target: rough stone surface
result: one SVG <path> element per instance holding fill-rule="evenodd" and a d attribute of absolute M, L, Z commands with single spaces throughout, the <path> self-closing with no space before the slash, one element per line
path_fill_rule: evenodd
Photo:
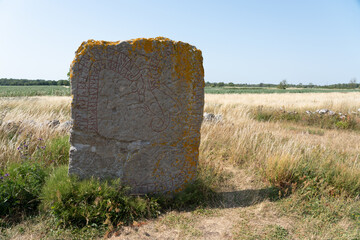
<path fill-rule="evenodd" d="M 190 45 L 182 42 L 176 42 L 160 37 L 152 39 L 138 39 L 126 41 L 110 42 L 90 40 L 82 43 L 77 52 L 71 68 L 71 81 L 73 98 L 72 109 L 73 126 L 70 139 L 71 146 L 70 153 L 69 173 L 78 175 L 83 178 L 92 176 L 102 178 L 121 178 L 124 183 L 131 186 L 133 193 L 175 192 L 181 191 L 186 183 L 194 180 L 198 159 L 198 150 L 200 139 L 200 128 L 203 114 L 204 94 L 204 77 L 201 51 Z"/>

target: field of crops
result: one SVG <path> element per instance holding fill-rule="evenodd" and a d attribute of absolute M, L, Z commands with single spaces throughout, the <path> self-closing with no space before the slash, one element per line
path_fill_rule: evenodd
<path fill-rule="evenodd" d="M 273 88 L 263 87 L 265 88 L 257 87 L 205 87 L 205 93 L 212 94 L 249 94 L 247 93 L 256 94 L 261 94 L 282 93 L 320 93 L 341 92 L 360 92 L 360 89 L 329 89 L 307 88 L 293 88 L 283 89 Z"/>
<path fill-rule="evenodd" d="M 9 97 L 30 96 L 69 96 L 70 94 L 70 88 L 62 86 L 0 86 L 0 97 Z"/>
<path fill-rule="evenodd" d="M 319 93 L 342 92 L 360 92 L 360 89 L 328 89 L 306 88 L 295 88 L 283 89 L 271 88 L 263 87 L 265 88 L 255 87 L 205 87 L 205 93 L 210 94 L 260 94 L 283 93 Z M 62 86 L 0 86 L 0 97 L 9 97 L 32 96 L 70 96 L 70 88 Z"/>

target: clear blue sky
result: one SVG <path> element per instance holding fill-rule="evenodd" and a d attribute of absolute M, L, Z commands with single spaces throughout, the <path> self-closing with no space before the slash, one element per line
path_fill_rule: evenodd
<path fill-rule="evenodd" d="M 82 41 L 90 39 L 114 41 L 143 37 L 151 37 L 162 36 L 189 43 L 202 50 L 204 59 L 205 80 L 212 82 L 256 83 L 277 83 L 286 78 L 289 83 L 318 84 L 347 83 L 355 77 L 360 83 L 360 0 L 256 0 L 212 1 L 190 0 L 172 1 L 130 0 L 124 1 L 96 0 L 0 0 L 0 78 L 57 79 L 65 79 L 75 52 Z"/>

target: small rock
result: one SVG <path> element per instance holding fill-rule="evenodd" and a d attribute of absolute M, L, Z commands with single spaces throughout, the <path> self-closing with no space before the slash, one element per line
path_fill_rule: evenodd
<path fill-rule="evenodd" d="M 212 121 L 215 117 L 215 115 L 211 113 L 204 112 L 203 117 L 203 121 Z"/>
<path fill-rule="evenodd" d="M 58 128 L 59 130 L 64 131 L 69 131 L 73 126 L 73 121 L 66 121 L 62 123 L 61 123 Z"/>
<path fill-rule="evenodd" d="M 305 112 L 309 115 L 313 114 L 312 113 L 312 112 L 308 110 Z"/>
<path fill-rule="evenodd" d="M 291 115 L 296 115 L 298 113 L 295 111 L 288 111 L 290 112 L 286 112 Z"/>
<path fill-rule="evenodd" d="M 24 129 L 31 127 L 29 128 L 34 128 L 38 126 L 38 123 L 36 121 L 32 120 L 25 120 L 20 122 L 19 123 L 19 130 L 21 131 L 26 130 Z"/>
<path fill-rule="evenodd" d="M 336 114 L 336 112 L 329 110 L 328 113 L 328 115 L 332 116 Z"/>
<path fill-rule="evenodd" d="M 47 126 L 51 128 L 55 128 L 59 126 L 57 125 L 60 125 L 60 121 L 58 120 L 52 120 L 48 122 L 47 125 Z"/>
<path fill-rule="evenodd" d="M 329 112 L 329 110 L 327 109 L 320 109 L 322 110 L 318 110 L 316 111 L 320 114 L 325 114 Z"/>
<path fill-rule="evenodd" d="M 24 120 L 26 121 L 22 121 L 22 125 L 34 126 L 38 125 L 36 124 L 38 123 L 33 120 Z"/>
<path fill-rule="evenodd" d="M 3 122 L 3 125 L 2 123 L 3 128 L 8 130 L 13 129 L 18 129 L 21 123 L 22 122 L 18 122 L 10 120 L 10 121 Z"/>
<path fill-rule="evenodd" d="M 221 114 L 217 114 L 216 116 L 215 114 L 215 118 L 214 121 L 217 122 L 221 122 L 222 120 L 222 115 Z"/>
<path fill-rule="evenodd" d="M 212 122 L 221 122 L 223 117 L 221 116 L 223 115 L 219 114 L 215 115 L 216 114 L 204 112 L 203 119 L 203 121 Z"/>

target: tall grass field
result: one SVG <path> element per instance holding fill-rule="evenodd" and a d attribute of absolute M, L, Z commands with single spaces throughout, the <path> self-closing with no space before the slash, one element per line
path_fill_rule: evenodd
<path fill-rule="evenodd" d="M 360 239 L 360 92 L 312 92 L 308 93 L 236 94 L 206 94 L 204 111 L 222 117 L 202 122 L 198 171 L 198 180 L 179 195 L 169 198 L 158 196 L 132 196 L 127 194 L 127 187 L 116 181 L 101 182 L 91 178 L 85 182 L 67 175 L 69 144 L 69 132 L 46 125 L 36 124 L 56 119 L 62 122 L 70 120 L 70 96 L 0 97 L 0 205 L 0 239 L 225 239 Z M 331 114 L 321 114 L 316 111 L 323 109 L 332 110 Z"/>

